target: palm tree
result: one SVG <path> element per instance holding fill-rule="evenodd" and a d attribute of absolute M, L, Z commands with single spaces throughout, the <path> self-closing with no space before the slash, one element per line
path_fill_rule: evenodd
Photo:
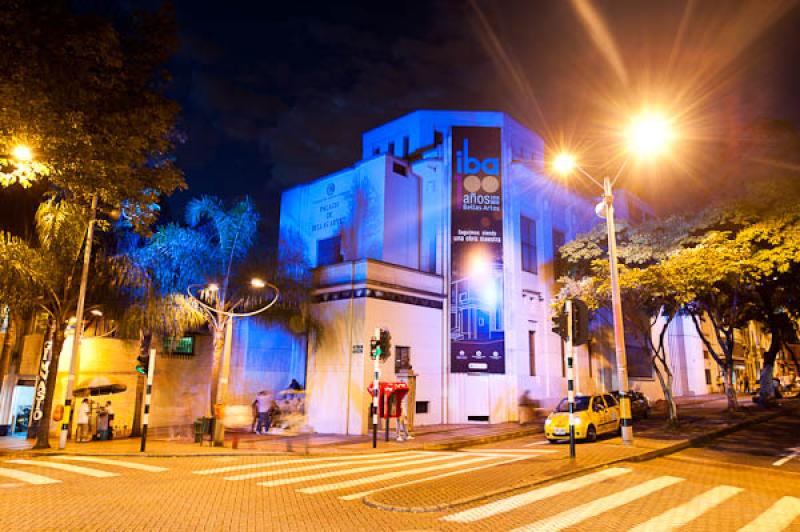
<path fill-rule="evenodd" d="M 48 318 L 48 329 L 45 347 L 50 349 L 52 355 L 46 382 L 46 394 L 34 449 L 49 448 L 49 427 L 59 359 L 65 336 L 65 329 L 76 307 L 81 264 L 80 258 L 89 221 L 89 213 L 77 204 L 51 197 L 40 205 L 35 216 L 35 243 L 6 233 L 0 233 L 0 300 L 16 308 L 22 308 L 26 305 L 46 313 Z M 103 259 L 96 255 L 94 267 Z"/>

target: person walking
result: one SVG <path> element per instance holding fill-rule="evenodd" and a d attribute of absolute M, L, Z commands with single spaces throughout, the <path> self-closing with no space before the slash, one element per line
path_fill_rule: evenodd
<path fill-rule="evenodd" d="M 105 406 L 106 412 L 108 415 L 108 420 L 107 439 L 110 440 L 113 438 L 113 426 L 114 414 L 111 401 L 107 400 Z"/>
<path fill-rule="evenodd" d="M 750 393 L 750 383 L 749 376 L 745 375 L 743 380 L 744 388 L 744 392 L 746 393 Z"/>
<path fill-rule="evenodd" d="M 78 426 L 77 442 L 82 442 L 89 441 L 89 423 L 90 407 L 88 399 L 84 398 L 78 410 L 77 422 Z"/>
<path fill-rule="evenodd" d="M 269 417 L 270 399 L 266 391 L 262 390 L 257 395 L 255 400 L 258 418 L 256 430 L 256 433 L 263 434 L 267 434 L 269 427 Z"/>
<path fill-rule="evenodd" d="M 251 406 L 252 420 L 252 424 L 251 429 L 252 433 L 256 433 L 256 428 L 259 416 L 258 415 L 258 407 L 257 409 L 258 401 L 257 396 L 252 403 Z"/>
<path fill-rule="evenodd" d="M 415 439 L 411 434 L 410 436 L 407 426 L 407 410 L 408 404 L 407 395 L 402 399 L 400 406 L 400 411 L 396 421 L 397 425 L 397 434 L 396 441 L 400 442 Z"/>

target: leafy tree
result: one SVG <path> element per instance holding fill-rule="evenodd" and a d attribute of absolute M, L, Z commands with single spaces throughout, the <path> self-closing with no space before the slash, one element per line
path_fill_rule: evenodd
<path fill-rule="evenodd" d="M 48 317 L 48 338 L 52 338 L 52 359 L 46 385 L 46 396 L 43 408 L 43 417 L 39 426 L 35 448 L 49 448 L 48 434 L 59 359 L 65 336 L 65 328 L 73 314 L 77 303 L 81 264 L 81 253 L 89 220 L 88 211 L 75 203 L 50 199 L 41 204 L 36 214 L 36 242 L 29 241 L 4 233 L 0 233 L 0 278 L 13 281 L 0 284 L 0 301 L 20 301 L 20 292 L 35 310 L 44 311 Z M 92 263 L 94 281 L 88 299 L 92 299 L 94 290 L 98 290 L 103 283 L 104 276 L 98 267 L 103 261 L 102 254 L 97 253 Z"/>
<path fill-rule="evenodd" d="M 154 205 L 158 196 L 186 186 L 170 155 L 174 143 L 178 138 L 173 128 L 178 110 L 178 105 L 164 96 L 168 76 L 162 67 L 176 47 L 174 22 L 167 6 L 156 12 L 137 12 L 111 20 L 90 12 L 75 13 L 69 0 L 41 2 L 34 0 L 10 0 L 0 12 L 0 102 L 0 154 L 9 154 L 17 143 L 28 144 L 33 150 L 34 162 L 21 168 L 0 157 L 0 184 L 24 178 L 20 171 L 32 171 L 66 194 L 71 201 L 87 203 L 91 195 L 98 195 L 101 205 L 122 206 L 127 216 L 142 230 L 155 219 Z"/>
<path fill-rule="evenodd" d="M 680 308 L 669 277 L 658 264 L 679 246 L 685 236 L 687 221 L 679 216 L 663 220 L 658 220 L 636 226 L 621 222 L 617 227 L 620 292 L 625 323 L 647 348 L 654 371 L 658 378 L 667 404 L 670 422 L 678 423 L 677 411 L 672 392 L 673 376 L 667 357 L 665 339 L 668 328 Z M 569 297 L 581 297 L 592 309 L 611 308 L 611 289 L 607 257 L 607 241 L 605 225 L 601 224 L 589 232 L 568 243 L 560 249 L 561 256 L 570 264 L 570 279 L 566 279 L 560 298 Z M 595 317 L 607 317 L 609 312 L 595 312 Z"/>

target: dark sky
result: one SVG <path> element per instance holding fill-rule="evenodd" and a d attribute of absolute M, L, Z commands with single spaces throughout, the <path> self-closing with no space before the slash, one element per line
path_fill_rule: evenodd
<path fill-rule="evenodd" d="M 175 0 L 182 46 L 171 67 L 175 78 L 173 94 L 183 105 L 182 127 L 188 139 L 177 152 L 191 189 L 173 196 L 170 206 L 177 211 L 189 196 L 211 193 L 225 197 L 253 196 L 265 213 L 266 231 L 275 231 L 280 190 L 352 164 L 360 155 L 360 132 L 417 108 L 505 110 L 541 134 L 550 146 L 565 143 L 586 153 L 585 160 L 600 172 L 608 161 L 616 162 L 617 132 L 631 113 L 647 104 L 665 108 L 680 123 L 681 145 L 658 169 L 642 168 L 630 185 L 664 213 L 685 203 L 674 190 L 701 199 L 709 190 L 707 175 L 713 168 L 717 145 L 750 120 L 765 117 L 800 122 L 800 78 L 794 65 L 800 51 L 800 17 L 793 1 L 618 1 L 516 0 L 464 2 L 436 0 L 385 2 L 268 2 Z"/>

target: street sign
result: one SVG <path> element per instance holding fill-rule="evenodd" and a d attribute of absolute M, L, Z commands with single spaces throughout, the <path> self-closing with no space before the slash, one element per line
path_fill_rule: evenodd
<path fill-rule="evenodd" d="M 364 350 L 364 345 L 362 344 L 354 344 L 352 347 L 352 354 L 363 354 Z"/>

